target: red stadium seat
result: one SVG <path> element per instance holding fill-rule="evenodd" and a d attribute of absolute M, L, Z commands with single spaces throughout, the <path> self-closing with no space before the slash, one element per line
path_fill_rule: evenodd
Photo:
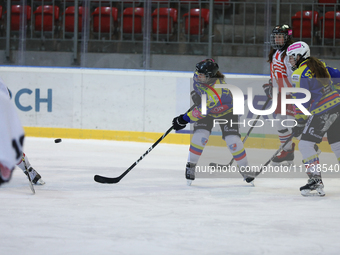
<path fill-rule="evenodd" d="M 139 0 L 121 0 L 120 3 L 123 8 L 124 9 L 130 7 L 139 7 L 140 3 L 141 4 Z"/>
<path fill-rule="evenodd" d="M 230 0 L 214 0 L 214 4 L 218 6 L 223 6 L 224 4 L 224 7 L 229 7 L 230 5 Z"/>
<path fill-rule="evenodd" d="M 0 6 L 0 20 L 2 20 L 3 8 L 4 7 Z"/>
<path fill-rule="evenodd" d="M 65 32 L 74 32 L 74 23 L 75 7 L 73 6 L 69 6 L 71 7 L 67 7 L 65 11 L 65 22 L 64 26 Z M 83 7 L 81 6 L 79 6 L 78 17 L 78 32 L 81 32 L 82 30 L 82 15 Z"/>
<path fill-rule="evenodd" d="M 180 0 L 180 3 L 183 4 L 193 5 L 194 4 L 198 5 L 200 1 L 198 0 Z"/>
<path fill-rule="evenodd" d="M 182 10 L 186 12 L 189 10 L 187 9 L 202 8 L 202 6 L 201 1 L 197 0 L 180 0 L 179 3 L 179 8 L 181 7 Z"/>
<path fill-rule="evenodd" d="M 59 7 L 50 5 L 46 5 L 42 6 L 38 6 L 35 12 L 34 11 L 35 19 L 35 31 L 41 31 L 41 30 L 50 32 L 55 30 L 56 24 L 59 19 Z"/>
<path fill-rule="evenodd" d="M 151 0 L 152 2 L 152 4 L 153 8 L 157 8 L 168 7 L 170 8 L 170 1 L 172 0 Z"/>
<path fill-rule="evenodd" d="M 334 7 L 334 4 L 338 3 L 337 2 L 337 0 L 318 0 L 318 3 L 322 5 L 319 6 L 323 6 L 324 5 L 328 7 Z"/>
<path fill-rule="evenodd" d="M 184 14 L 183 16 L 185 20 L 185 34 L 196 35 L 203 35 L 204 33 L 204 29 L 209 22 L 209 10 L 204 8 L 200 9 L 196 8 L 197 9 L 191 9 L 189 13 Z"/>
<path fill-rule="evenodd" d="M 117 22 L 118 18 L 118 9 L 115 7 L 97 7 L 93 13 L 92 12 L 93 18 L 93 32 L 98 33 L 99 31 L 102 33 L 110 33 L 110 27 L 111 29 L 111 33 L 113 33 L 114 29 L 114 23 Z M 99 27 L 99 22 L 100 24 L 100 30 Z M 111 18 L 110 17 L 111 14 Z M 111 23 L 110 22 L 111 19 Z"/>
<path fill-rule="evenodd" d="M 322 31 L 324 27 L 324 34 L 323 31 L 320 35 L 325 37 L 323 38 L 328 38 L 333 39 L 334 37 L 334 23 L 335 25 L 335 38 L 340 38 L 340 12 L 338 12 L 334 13 L 334 11 L 330 11 L 325 14 L 325 18 L 324 16 L 320 21 L 325 22 L 323 27 L 323 22 L 322 24 L 321 27 Z"/>
<path fill-rule="evenodd" d="M 336 6 L 336 5 L 338 1 L 339 0 L 318 0 L 319 6 L 318 4 L 318 8 L 320 12 L 320 13 L 324 14 L 329 11 L 333 11 L 338 10 Z"/>
<path fill-rule="evenodd" d="M 20 17 L 22 12 L 22 8 L 24 8 L 20 5 L 12 5 L 11 10 L 11 31 L 19 31 L 20 29 Z M 26 6 L 26 15 L 27 21 L 30 21 L 31 19 L 31 8 L 30 6 Z"/>
<path fill-rule="evenodd" d="M 296 38 L 310 38 L 313 36 L 312 33 L 312 27 L 314 32 L 319 23 L 319 13 L 316 11 L 314 11 L 314 15 L 313 16 L 312 11 L 303 11 L 301 16 L 301 11 L 299 11 L 292 17 L 292 21 L 293 37 Z M 302 27 L 302 33 L 300 36 L 300 31 Z M 301 18 L 302 16 L 302 21 L 301 23 Z"/>
<path fill-rule="evenodd" d="M 142 29 L 143 27 L 142 22 L 143 24 L 144 8 L 140 7 L 135 7 L 137 8 L 128 7 L 130 8 L 126 8 L 123 12 L 123 33 L 130 34 L 140 34 L 144 31 Z"/>
<path fill-rule="evenodd" d="M 152 22 L 152 32 L 155 34 L 172 34 L 174 30 L 174 23 L 177 23 L 177 9 L 171 8 L 158 8 L 160 9 L 155 9 L 153 13 L 152 14 L 153 21 Z"/>

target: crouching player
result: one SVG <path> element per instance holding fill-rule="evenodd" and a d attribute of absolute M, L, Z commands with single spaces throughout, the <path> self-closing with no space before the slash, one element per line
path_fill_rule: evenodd
<path fill-rule="evenodd" d="M 0 93 L 0 185 L 11 180 L 12 172 L 16 165 L 22 154 L 22 149 L 24 138 L 24 132 L 14 106 L 8 97 L 2 93 Z"/>

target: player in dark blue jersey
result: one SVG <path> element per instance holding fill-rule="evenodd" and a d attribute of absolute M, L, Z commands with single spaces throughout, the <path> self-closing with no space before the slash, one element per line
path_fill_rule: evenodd
<path fill-rule="evenodd" d="M 310 51 L 309 46 L 305 42 L 299 41 L 289 46 L 286 53 L 289 57 L 289 61 L 294 71 L 292 75 L 292 83 L 295 88 L 304 88 L 311 92 L 311 99 L 307 102 L 302 104 L 312 115 L 309 116 L 302 113 L 301 109 L 295 106 L 295 117 L 298 124 L 293 129 L 294 136 L 298 137 L 301 135 L 299 145 L 299 149 L 302 155 L 309 179 L 307 184 L 300 188 L 301 194 L 305 196 L 310 196 L 314 195 L 325 196 L 323 189 L 324 186 L 321 177 L 321 166 L 319 162 L 319 158 L 314 148 L 314 143 L 320 143 L 325 134 L 327 134 L 328 142 L 340 163 L 340 136 L 339 132 L 340 126 L 340 95 L 338 89 L 339 85 L 340 71 L 329 66 L 324 62 L 310 56 Z M 294 93 L 292 98 L 303 98 L 306 96 L 302 93 Z M 315 190 L 317 193 L 310 193 Z"/>

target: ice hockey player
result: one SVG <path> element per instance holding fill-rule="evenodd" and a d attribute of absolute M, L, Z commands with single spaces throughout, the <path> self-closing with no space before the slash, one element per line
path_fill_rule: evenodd
<path fill-rule="evenodd" d="M 292 77 L 292 83 L 294 87 L 307 89 L 311 94 L 311 99 L 307 102 L 302 104 L 312 115 L 304 115 L 298 107 L 295 107 L 295 118 L 298 124 L 293 129 L 293 134 L 297 137 L 301 135 L 299 147 L 306 169 L 307 174 L 309 178 L 307 184 L 300 189 L 302 196 L 325 196 L 324 185 L 321 176 L 321 167 L 318 155 L 314 148 L 314 143 L 320 143 L 324 135 L 327 134 L 328 141 L 339 162 L 340 158 L 340 136 L 339 132 L 340 126 L 340 95 L 338 91 L 334 89 L 334 85 L 339 85 L 340 77 L 340 71 L 326 65 L 326 63 L 310 56 L 310 47 L 304 42 L 300 41 L 290 45 L 287 50 L 287 55 L 293 71 Z M 306 96 L 302 93 L 294 93 L 292 98 L 303 98 Z M 326 167 L 333 167 L 330 165 L 326 165 Z"/>
<path fill-rule="evenodd" d="M 20 169 L 27 175 L 29 174 L 33 184 L 40 185 L 44 185 L 45 183 L 42 179 L 40 174 L 32 167 L 27 157 L 23 151 L 21 155 L 18 159 L 17 164 Z M 2 94 L 9 99 L 10 97 L 9 91 L 3 80 L 0 77 L 0 94 Z"/>
<path fill-rule="evenodd" d="M 196 64 L 196 69 L 193 78 L 193 84 L 194 92 L 191 94 L 193 99 L 199 97 L 203 94 L 207 95 L 206 115 L 202 114 L 201 104 L 196 105 L 194 109 L 184 114 L 179 115 L 173 119 L 173 129 L 178 130 L 185 128 L 187 123 L 194 123 L 194 129 L 190 144 L 188 159 L 185 172 L 185 177 L 189 186 L 195 178 L 195 168 L 204 148 L 207 143 L 213 127 L 213 119 L 223 119 L 228 120 L 227 124 L 220 124 L 222 134 L 222 138 L 226 143 L 235 160 L 244 179 L 249 183 L 255 180 L 247 172 L 248 161 L 244 147 L 240 137 L 238 124 L 233 124 L 238 122 L 238 116 L 233 114 L 233 104 L 231 92 L 227 89 L 215 88 L 215 84 L 225 84 L 224 76 L 219 70 L 218 64 L 212 59 L 206 59 Z"/>
<path fill-rule="evenodd" d="M 9 98 L 5 94 L 0 92 L 0 185 L 11 180 L 12 172 L 15 166 L 22 154 L 22 148 L 24 140 L 24 132 L 20 121 L 15 108 Z"/>
<path fill-rule="evenodd" d="M 268 84 L 264 84 L 263 88 L 268 98 L 272 99 L 273 95 L 273 87 L 277 87 L 279 92 L 277 96 L 278 97 L 278 101 L 277 107 L 274 113 L 276 114 L 276 119 L 279 119 L 280 121 L 275 122 L 281 144 L 282 146 L 291 136 L 291 130 L 281 125 L 282 120 L 289 119 L 287 118 L 293 119 L 294 114 L 292 105 L 287 105 L 286 115 L 281 115 L 281 88 L 292 87 L 290 79 L 292 71 L 288 66 L 288 58 L 286 55 L 286 51 L 289 45 L 293 44 L 292 35 L 292 30 L 289 25 L 284 24 L 282 25 L 275 26 L 271 33 L 270 40 L 272 48 L 269 54 L 269 58 L 271 77 Z M 279 165 L 285 162 L 292 165 L 294 162 L 294 152 L 295 144 L 291 141 L 286 144 L 286 145 L 281 152 L 272 161 L 272 165 Z"/>

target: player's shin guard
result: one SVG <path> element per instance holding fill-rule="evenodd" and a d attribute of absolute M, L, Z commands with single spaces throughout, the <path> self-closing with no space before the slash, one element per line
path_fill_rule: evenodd
<path fill-rule="evenodd" d="M 190 144 L 188 159 L 188 162 L 195 163 L 195 165 L 198 161 L 201 155 L 206 144 L 207 144 L 210 133 L 209 131 L 201 129 L 197 130 L 196 130 L 192 136 Z"/>
<path fill-rule="evenodd" d="M 239 136 L 235 135 L 230 135 L 225 137 L 225 140 L 229 149 L 238 165 L 241 174 L 247 182 L 251 182 L 254 178 L 250 175 L 249 171 L 248 162 L 245 149 L 243 144 Z"/>
<path fill-rule="evenodd" d="M 207 144 L 210 133 L 209 131 L 201 129 L 197 129 L 194 133 L 192 137 L 189 150 L 188 161 L 186 166 L 185 175 L 185 176 L 187 180 L 187 184 L 190 186 L 192 182 L 195 178 L 195 168 L 198 161 L 201 155 L 206 144 Z"/>

